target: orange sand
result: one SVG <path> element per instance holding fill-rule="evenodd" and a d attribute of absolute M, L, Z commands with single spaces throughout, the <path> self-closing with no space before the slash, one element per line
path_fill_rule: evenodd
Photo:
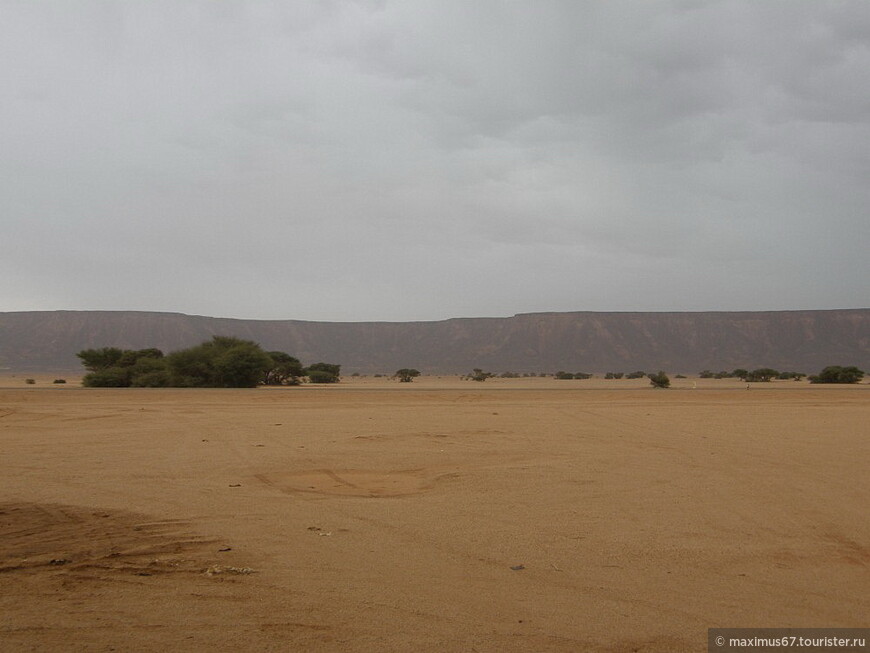
<path fill-rule="evenodd" d="M 745 388 L 740 382 L 687 379 L 662 392 L 641 381 L 492 380 L 482 383 L 425 377 L 409 385 L 364 377 L 335 386 L 238 390 L 88 389 L 51 385 L 53 374 L 25 387 L 22 374 L 0 380 L 0 650 L 365 651 L 705 651 L 707 627 L 866 626 L 870 607 L 870 480 L 870 386 L 822 387 L 788 381 Z"/>

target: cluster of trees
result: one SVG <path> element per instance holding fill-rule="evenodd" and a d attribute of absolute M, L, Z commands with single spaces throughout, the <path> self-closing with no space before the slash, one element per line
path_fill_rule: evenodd
<path fill-rule="evenodd" d="M 810 383 L 819 384 L 837 383 L 838 384 L 849 384 L 858 383 L 863 379 L 865 372 L 854 366 L 849 366 L 845 367 L 839 366 L 827 366 L 817 375 L 809 376 Z"/>
<path fill-rule="evenodd" d="M 563 371 L 559 371 L 555 373 L 554 378 L 564 380 L 569 380 L 573 379 L 582 380 L 592 378 L 593 374 L 589 373 L 581 372 L 572 373 Z"/>
<path fill-rule="evenodd" d="M 316 363 L 305 368 L 297 358 L 283 352 L 266 352 L 255 342 L 224 336 L 216 336 L 210 341 L 165 355 L 160 349 L 125 350 L 113 347 L 82 350 L 77 355 L 88 372 L 83 379 L 83 385 L 93 387 L 255 387 L 259 385 L 298 385 L 305 376 L 311 383 L 336 383 L 340 377 L 340 364 Z"/>
<path fill-rule="evenodd" d="M 631 372 L 626 374 L 622 372 L 607 372 L 604 378 L 609 380 L 612 379 L 622 379 L 623 377 L 627 379 L 636 379 L 643 378 L 648 375 L 643 371 L 639 371 Z"/>
<path fill-rule="evenodd" d="M 808 376 L 803 372 L 780 371 L 765 367 L 750 371 L 738 368 L 731 372 L 723 371 L 715 373 L 705 369 L 699 373 L 699 378 L 737 378 L 746 382 L 769 382 L 774 379 L 799 381 Z M 827 366 L 817 375 L 813 375 L 808 377 L 810 383 L 840 383 L 844 384 L 857 383 L 862 380 L 865 373 L 856 367 Z"/>
<path fill-rule="evenodd" d="M 774 379 L 786 380 L 791 379 L 799 381 L 807 375 L 801 372 L 791 372 L 787 371 L 781 372 L 771 368 L 761 368 L 751 371 L 739 368 L 729 372 L 727 371 L 713 372 L 709 370 L 704 370 L 699 373 L 699 377 L 703 379 L 708 379 L 713 378 L 718 379 L 737 378 L 743 381 L 752 382 L 768 382 Z"/>

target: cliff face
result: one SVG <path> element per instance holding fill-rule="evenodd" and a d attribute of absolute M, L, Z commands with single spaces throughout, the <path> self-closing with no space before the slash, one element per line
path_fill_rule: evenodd
<path fill-rule="evenodd" d="M 431 322 L 386 323 L 382 322 L 348 323 L 242 320 L 164 313 L 135 312 L 63 311 L 0 313 L 0 367 L 15 370 L 81 370 L 75 353 L 85 348 L 111 346 L 126 348 L 158 347 L 166 352 L 198 344 L 214 335 L 230 335 L 259 342 L 266 350 L 287 351 L 306 363 L 321 361 L 340 363 L 344 372 L 391 373 L 400 367 L 415 367 L 426 373 L 466 373 L 476 366 L 491 371 L 614 371 L 653 370 L 694 373 L 704 369 L 715 370 L 769 366 L 778 369 L 814 373 L 826 365 L 839 364 L 870 368 L 870 309 L 812 311 L 660 313 L 611 313 L 583 312 L 523 314 L 507 318 L 465 318 Z"/>

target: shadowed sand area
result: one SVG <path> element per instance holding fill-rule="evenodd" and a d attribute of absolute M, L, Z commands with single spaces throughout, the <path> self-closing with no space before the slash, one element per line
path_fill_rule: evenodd
<path fill-rule="evenodd" d="M 483 384 L 425 377 L 412 385 L 361 380 L 338 386 L 240 390 L 89 389 L 9 382 L 0 387 L 0 646 L 3 650 L 376 651 L 705 651 L 707 627 L 865 627 L 870 609 L 870 480 L 870 386 L 819 387 L 789 382 L 755 386 L 688 379 L 664 392 L 641 383 L 495 379 Z"/>

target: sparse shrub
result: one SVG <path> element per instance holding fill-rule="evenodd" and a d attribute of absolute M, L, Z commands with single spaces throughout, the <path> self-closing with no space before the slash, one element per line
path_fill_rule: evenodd
<path fill-rule="evenodd" d="M 637 371 L 630 373 L 626 374 L 625 378 L 628 379 L 636 379 L 643 378 L 648 375 L 643 371 Z"/>
<path fill-rule="evenodd" d="M 576 376 L 572 373 L 570 373 L 563 371 L 559 371 L 555 373 L 554 378 L 562 380 L 573 380 Z"/>
<path fill-rule="evenodd" d="M 479 368 L 474 368 L 471 374 L 467 376 L 468 379 L 479 382 L 483 382 L 487 379 L 495 376 L 494 374 L 489 372 L 485 372 Z"/>
<path fill-rule="evenodd" d="M 839 366 L 827 366 L 817 375 L 809 376 L 810 383 L 817 384 L 851 384 L 860 382 L 866 373 L 854 366 L 843 367 Z"/>
<path fill-rule="evenodd" d="M 35 379 L 32 378 L 28 378 L 24 380 L 26 384 L 32 385 L 36 383 Z"/>
<path fill-rule="evenodd" d="M 714 378 L 714 374 L 712 371 L 708 370 L 704 370 L 699 373 L 699 378 L 706 379 L 710 378 Z"/>
<path fill-rule="evenodd" d="M 743 369 L 739 368 L 732 371 L 732 377 L 741 379 L 742 381 L 746 381 L 749 374 L 748 370 Z"/>
<path fill-rule="evenodd" d="M 66 380 L 64 379 L 55 379 L 54 381 L 53 379 L 53 384 L 66 384 Z"/>
<path fill-rule="evenodd" d="M 574 378 L 578 380 L 584 380 L 589 379 L 593 377 L 593 374 L 589 373 L 581 372 L 578 372 L 574 373 Z"/>
<path fill-rule="evenodd" d="M 614 379 L 622 379 L 625 373 L 621 372 L 607 372 L 604 378 L 609 380 Z"/>
<path fill-rule="evenodd" d="M 675 378 L 679 379 L 683 379 L 687 378 L 686 376 L 681 374 L 677 374 L 676 376 L 675 374 Z"/>
<path fill-rule="evenodd" d="M 649 374 L 648 377 L 650 380 L 650 384 L 655 388 L 668 388 L 670 385 L 670 380 L 664 371 L 660 371 L 656 374 Z"/>

